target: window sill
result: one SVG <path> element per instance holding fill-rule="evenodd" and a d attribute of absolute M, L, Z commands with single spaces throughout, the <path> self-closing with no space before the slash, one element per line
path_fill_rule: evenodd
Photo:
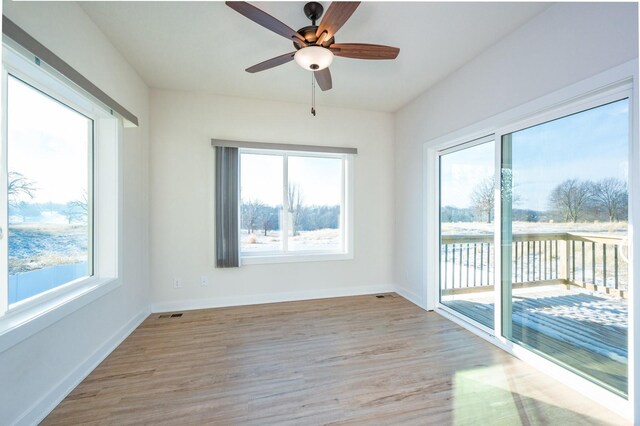
<path fill-rule="evenodd" d="M 353 253 L 310 253 L 306 254 L 275 254 L 253 255 L 241 255 L 240 263 L 242 266 L 247 265 L 268 264 L 289 263 L 312 262 L 330 261 L 351 260 L 354 258 Z"/>
<path fill-rule="evenodd" d="M 59 296 L 27 308 L 14 312 L 9 312 L 4 316 L 0 318 L 0 353 L 12 347 L 88 304 L 121 286 L 121 281 L 113 278 L 106 279 L 92 280 L 86 284 L 64 293 Z"/>

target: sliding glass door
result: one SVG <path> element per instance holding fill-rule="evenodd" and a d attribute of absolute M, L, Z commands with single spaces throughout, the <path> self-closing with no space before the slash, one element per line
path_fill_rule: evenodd
<path fill-rule="evenodd" d="M 628 396 L 628 301 L 630 288 L 629 241 L 629 176 L 631 119 L 629 92 L 622 90 L 580 101 L 505 127 L 484 138 L 437 150 L 438 218 L 438 308 L 458 317 L 491 334 L 506 348 L 523 347 L 624 398 Z"/>
<path fill-rule="evenodd" d="M 494 329 L 494 227 L 495 213 L 494 209 L 495 179 L 495 145 L 492 138 L 485 138 L 444 151 L 440 153 L 440 192 L 440 278 L 439 295 L 441 304 L 485 327 Z"/>
<path fill-rule="evenodd" d="M 500 209 L 502 304 L 502 336 L 541 355 L 623 396 L 627 395 L 627 370 L 628 231 L 629 99 L 619 99 L 501 135 L 501 186 Z"/>

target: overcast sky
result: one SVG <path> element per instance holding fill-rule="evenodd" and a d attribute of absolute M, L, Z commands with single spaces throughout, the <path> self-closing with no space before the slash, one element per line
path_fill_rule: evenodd
<path fill-rule="evenodd" d="M 37 189 L 32 200 L 27 197 L 21 200 L 39 203 L 51 202 L 64 203 L 81 199 L 88 187 L 88 169 L 91 120 L 53 100 L 18 80 L 10 77 L 8 83 L 8 171 L 17 172 L 33 182 Z"/>

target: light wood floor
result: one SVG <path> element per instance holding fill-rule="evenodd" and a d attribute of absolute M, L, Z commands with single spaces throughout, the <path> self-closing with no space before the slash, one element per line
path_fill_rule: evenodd
<path fill-rule="evenodd" d="M 97 424 L 187 424 L 258 425 L 286 424 L 295 425 L 343 424 L 490 425 L 534 425 L 625 424 L 623 420 L 435 313 L 427 313 L 394 293 L 383 298 L 364 296 L 183 312 L 182 318 L 159 318 L 158 314 L 152 315 L 45 419 L 44 425 Z"/>

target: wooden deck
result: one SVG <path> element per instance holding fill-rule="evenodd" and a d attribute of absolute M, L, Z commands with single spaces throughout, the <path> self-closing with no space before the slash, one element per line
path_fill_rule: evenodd
<path fill-rule="evenodd" d="M 543 292 L 516 293 L 513 299 L 513 340 L 553 358 L 574 371 L 585 373 L 606 386 L 626 396 L 627 391 L 627 302 L 619 299 L 598 296 L 574 290 L 555 290 Z M 446 305 L 486 326 L 493 328 L 494 305 L 487 296 L 475 297 L 463 296 L 465 300 L 458 299 L 444 302 Z"/>
<path fill-rule="evenodd" d="M 627 424 L 622 418 L 435 313 L 427 313 L 394 293 L 382 298 L 365 296 L 184 312 L 181 318 L 162 318 L 157 314 L 151 316 L 66 398 L 44 421 L 44 425 L 150 424 L 159 425 L 317 425 L 321 424 L 434 425 L 535 425 L 539 424 L 580 425 Z"/>

